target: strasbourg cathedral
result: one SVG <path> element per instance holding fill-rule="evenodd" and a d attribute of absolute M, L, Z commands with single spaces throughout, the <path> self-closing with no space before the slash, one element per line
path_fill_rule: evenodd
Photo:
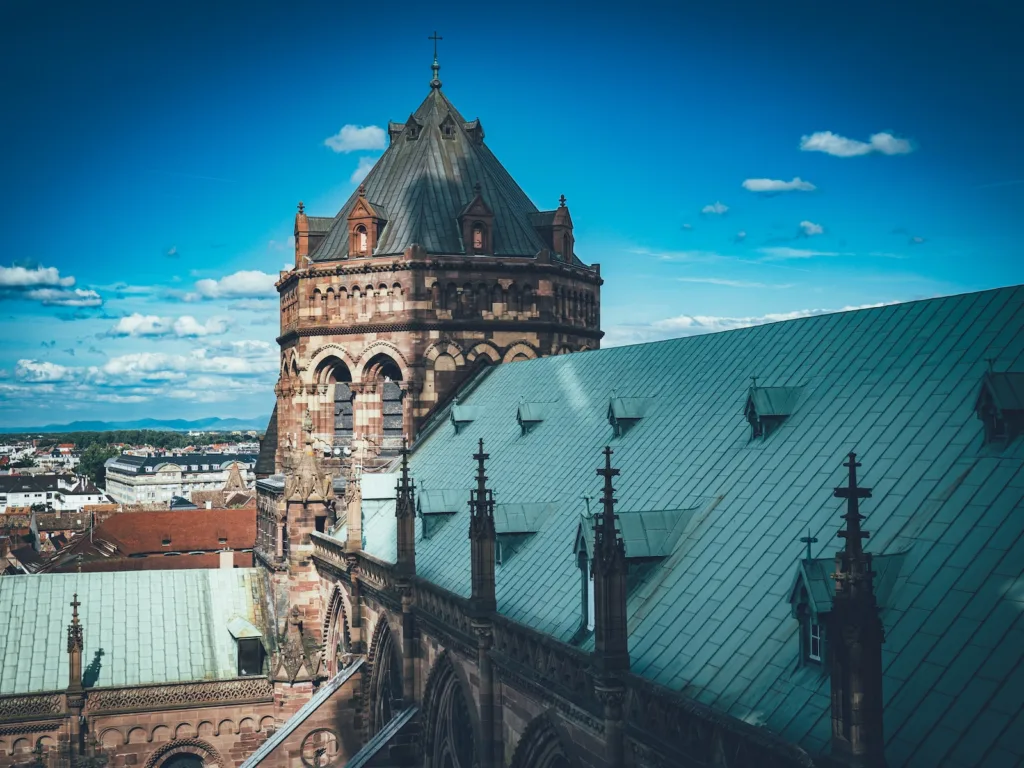
<path fill-rule="evenodd" d="M 295 215 L 295 266 L 279 277 L 281 358 L 276 405 L 257 462 L 257 536 L 253 568 L 27 575 L 0 602 L 0 765 L 77 765 L 145 768 L 387 766 L 457 768 L 1020 766 L 1024 700 L 1024 289 L 1018 287 L 815 317 L 671 341 L 600 350 L 600 269 L 579 258 L 566 199 L 539 211 L 487 147 L 482 122 L 465 119 L 443 93 L 435 55 L 429 94 L 403 122 L 389 122 L 390 146 L 335 217 Z"/>

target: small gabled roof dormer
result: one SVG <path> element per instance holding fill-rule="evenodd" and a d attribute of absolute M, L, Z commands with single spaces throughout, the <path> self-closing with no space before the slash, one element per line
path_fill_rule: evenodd
<path fill-rule="evenodd" d="M 452 406 L 450 412 L 450 420 L 453 425 L 455 430 L 455 434 L 459 434 L 461 429 L 474 421 L 482 415 L 482 408 L 478 406 L 472 406 L 459 404 L 457 400 Z"/>
<path fill-rule="evenodd" d="M 494 255 L 493 237 L 494 227 L 494 215 L 493 211 L 484 199 L 480 183 L 476 182 L 473 191 L 474 195 L 468 204 L 460 212 L 458 219 L 462 233 L 464 251 L 468 254 Z"/>
<path fill-rule="evenodd" d="M 416 118 L 414 114 L 410 114 L 409 118 L 403 126 L 403 132 L 407 141 L 414 141 L 418 140 L 422 131 L 422 125 Z"/>
<path fill-rule="evenodd" d="M 499 564 L 507 563 L 509 559 L 531 536 L 539 531 L 544 523 L 557 509 L 557 505 L 553 503 L 516 503 L 514 504 L 495 504 L 493 512 L 494 516 L 496 543 L 496 559 Z"/>
<path fill-rule="evenodd" d="M 749 389 L 744 411 L 745 418 L 751 424 L 751 438 L 767 437 L 794 413 L 803 387 L 760 387 L 755 384 Z"/>
<path fill-rule="evenodd" d="M 566 201 L 564 193 L 559 199 L 559 205 L 556 209 L 549 211 L 540 211 L 531 214 L 531 220 L 537 233 L 544 243 L 559 260 L 570 264 L 574 263 L 574 245 L 573 224 Z"/>
<path fill-rule="evenodd" d="M 687 508 L 644 511 L 625 511 L 618 514 L 616 524 L 622 536 L 627 560 L 642 561 L 656 560 L 669 556 L 695 516 L 703 507 L 696 506 Z M 594 516 L 581 515 L 581 519 L 578 527 L 574 552 L 577 556 L 584 554 L 588 559 L 592 557 L 594 541 Z"/>
<path fill-rule="evenodd" d="M 523 435 L 528 434 L 532 429 L 545 420 L 552 411 L 554 403 L 546 402 L 524 402 L 519 403 L 517 411 L 517 421 L 520 426 Z"/>
<path fill-rule="evenodd" d="M 421 488 L 417 498 L 417 513 L 421 519 L 423 539 L 428 539 L 455 514 L 459 511 L 467 507 L 471 495 L 469 489 L 433 489 L 429 490 Z"/>
<path fill-rule="evenodd" d="M 985 372 L 975 403 L 975 412 L 985 426 L 985 443 L 1000 442 L 1008 442 L 1024 432 L 1024 373 L 998 372 L 990 371 Z"/>
<path fill-rule="evenodd" d="M 369 256 L 373 254 L 382 231 L 388 220 L 388 214 L 382 207 L 371 202 L 366 198 L 365 185 L 360 185 L 359 192 L 356 202 L 348 216 L 348 223 L 350 238 L 349 257 Z"/>
<path fill-rule="evenodd" d="M 622 435 L 632 427 L 643 419 L 653 402 L 653 397 L 618 397 L 613 395 L 609 401 L 607 415 L 609 423 L 613 428 L 617 437 Z"/>
<path fill-rule="evenodd" d="M 463 127 L 469 137 L 474 144 L 479 145 L 483 143 L 485 136 L 484 130 L 479 119 L 475 119 L 464 123 Z"/>
<path fill-rule="evenodd" d="M 388 121 L 388 128 L 389 144 L 393 144 L 406 128 L 405 123 L 399 123 L 392 121 Z"/>
<path fill-rule="evenodd" d="M 441 121 L 439 125 L 441 136 L 443 140 L 455 140 L 456 137 L 459 131 L 459 127 L 449 111 Z"/>

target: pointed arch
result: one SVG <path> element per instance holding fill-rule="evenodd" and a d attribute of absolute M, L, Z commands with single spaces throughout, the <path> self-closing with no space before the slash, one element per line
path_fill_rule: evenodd
<path fill-rule="evenodd" d="M 424 708 L 423 753 L 427 765 L 449 768 L 472 768 L 477 762 L 477 745 L 481 743 L 479 715 L 469 686 L 452 660 L 451 652 L 444 650 L 432 666 L 424 691 Z"/>
<path fill-rule="evenodd" d="M 402 706 L 402 664 L 394 637 L 385 614 L 377 620 L 367 660 L 369 671 L 364 677 L 366 689 L 363 699 L 367 708 L 365 721 L 368 729 L 368 737 L 375 735 L 398 713 Z"/>
<path fill-rule="evenodd" d="M 508 768 L 577 768 L 578 764 L 569 749 L 565 746 L 570 741 L 564 738 L 550 713 L 543 713 L 530 722 L 518 741 Z"/>
<path fill-rule="evenodd" d="M 322 652 L 323 662 L 328 672 L 328 677 L 333 677 L 342 667 L 341 658 L 347 655 L 351 646 L 348 618 L 348 609 L 345 592 L 336 584 L 332 591 L 325 616 L 321 635 L 324 639 L 324 644 Z"/>
<path fill-rule="evenodd" d="M 486 342 L 482 342 L 475 345 L 465 356 L 466 360 L 470 363 L 482 362 L 497 363 L 501 362 L 502 357 L 500 353 L 492 344 Z"/>

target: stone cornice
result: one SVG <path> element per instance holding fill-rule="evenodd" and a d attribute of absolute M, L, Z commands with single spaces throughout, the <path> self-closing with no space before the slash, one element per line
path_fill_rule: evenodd
<path fill-rule="evenodd" d="M 368 324 L 345 326 L 323 326 L 292 329 L 275 339 L 280 346 L 301 338 L 332 335 L 359 335 L 369 333 L 415 332 L 420 331 L 463 332 L 481 331 L 551 333 L 561 333 L 600 340 L 605 332 L 595 328 L 587 328 L 553 322 L 486 320 L 412 320 L 403 322 Z"/>
<path fill-rule="evenodd" d="M 392 260 L 383 261 L 378 259 L 346 262 L 331 262 L 289 272 L 278 281 L 277 288 L 279 292 L 290 289 L 299 279 L 338 276 L 348 276 L 416 271 L 423 272 L 450 271 L 491 272 L 513 274 L 546 274 L 560 276 L 567 276 L 600 286 L 604 283 L 598 270 L 557 262 L 541 263 L 530 257 L 506 257 L 497 259 L 489 258 L 455 256 L 423 260 L 409 261 L 399 257 Z"/>
<path fill-rule="evenodd" d="M 273 703 L 273 685 L 268 678 L 259 676 L 226 680 L 176 683 L 152 686 L 135 686 L 116 688 L 90 689 L 87 694 L 86 711 L 93 714 L 123 712 L 159 711 L 174 709 L 225 705 Z"/>

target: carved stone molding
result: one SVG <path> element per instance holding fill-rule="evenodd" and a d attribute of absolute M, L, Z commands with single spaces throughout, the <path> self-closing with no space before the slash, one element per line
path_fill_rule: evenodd
<path fill-rule="evenodd" d="M 145 768 L 153 768 L 168 756 L 179 753 L 193 754 L 202 758 L 204 766 L 218 766 L 218 768 L 224 768 L 225 762 L 216 749 L 208 743 L 200 739 L 190 738 L 188 739 L 177 739 L 162 746 L 151 754 L 145 765 Z"/>
<path fill-rule="evenodd" d="M 45 721 L 6 725 L 0 725 L 0 736 L 20 735 L 23 734 L 43 732 L 62 729 L 64 726 L 64 718 Z"/>
<path fill-rule="evenodd" d="M 484 327 L 492 331 L 521 331 L 526 330 L 539 333 L 558 333 L 596 339 L 601 339 L 605 333 L 598 328 L 580 326 L 564 323 L 530 320 L 524 321 L 490 320 L 466 319 L 468 320 L 420 320 L 404 322 L 373 323 L 338 326 L 311 326 L 291 330 L 278 337 L 276 341 L 281 345 L 300 337 L 307 337 L 375 333 L 391 333 L 425 331 L 458 332 L 477 331 Z"/>
<path fill-rule="evenodd" d="M 0 696 L 0 722 L 63 714 L 63 695 L 59 693 L 49 693 L 47 694 L 16 696 Z"/>
<path fill-rule="evenodd" d="M 86 711 L 92 713 L 132 712 L 243 703 L 264 703 L 273 701 L 273 685 L 265 676 L 222 681 L 181 683 L 158 686 L 142 686 L 123 688 L 97 689 L 90 691 L 86 705 Z"/>

